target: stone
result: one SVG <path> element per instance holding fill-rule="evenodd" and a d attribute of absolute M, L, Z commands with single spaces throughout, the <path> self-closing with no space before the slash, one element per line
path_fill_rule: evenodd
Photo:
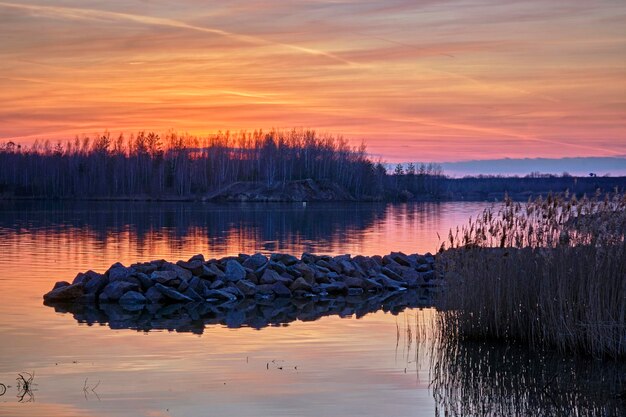
<path fill-rule="evenodd" d="M 78 299 L 83 296 L 84 292 L 84 288 L 82 283 L 78 283 L 76 284 L 72 284 L 57 286 L 51 291 L 44 295 L 44 300 L 52 302 L 65 302 L 74 301 Z M 60 282 L 56 284 L 61 284 L 64 282 Z"/>
<path fill-rule="evenodd" d="M 338 262 L 342 270 L 342 273 L 346 275 L 351 276 L 356 272 L 356 268 L 354 266 L 350 261 L 346 260 L 342 260 Z"/>
<path fill-rule="evenodd" d="M 73 284 L 81 283 L 84 285 L 86 284 L 93 279 L 99 279 L 103 276 L 91 270 L 88 271 L 84 273 L 81 273 L 77 274 L 72 283 Z"/>
<path fill-rule="evenodd" d="M 240 263 L 234 260 L 228 260 L 226 263 L 225 273 L 225 277 L 227 281 L 236 282 L 240 280 L 245 279 L 246 275 L 246 271 Z"/>
<path fill-rule="evenodd" d="M 381 270 L 382 273 L 388 277 L 392 279 L 397 281 L 401 281 L 402 280 L 402 276 L 395 272 L 391 269 L 388 267 L 383 267 Z"/>
<path fill-rule="evenodd" d="M 99 301 L 104 303 L 111 302 L 117 302 L 126 292 L 131 291 L 138 291 L 139 289 L 137 284 L 132 283 L 124 281 L 115 281 L 111 282 L 104 287 L 99 295 Z"/>
<path fill-rule="evenodd" d="M 162 293 L 165 298 L 176 301 L 183 302 L 181 301 L 189 302 L 194 300 L 189 297 L 172 288 L 163 285 L 158 283 L 153 287 Z"/>
<path fill-rule="evenodd" d="M 277 253 L 271 255 L 270 260 L 274 262 L 279 262 L 286 266 L 290 266 L 295 264 L 299 262 L 298 258 L 292 255 L 288 254 L 281 254 Z"/>
<path fill-rule="evenodd" d="M 286 268 L 284 264 L 280 263 L 281 262 L 270 261 L 268 264 L 269 269 L 273 270 L 281 274 L 286 272 Z"/>
<path fill-rule="evenodd" d="M 175 264 L 168 263 L 162 268 L 165 270 L 174 272 L 179 279 L 184 280 L 186 281 L 191 279 L 193 275 L 192 272 L 179 266 Z"/>
<path fill-rule="evenodd" d="M 430 264 L 426 263 L 425 263 L 417 266 L 416 270 L 418 271 L 416 272 L 426 272 L 432 269 L 432 267 Z"/>
<path fill-rule="evenodd" d="M 365 271 L 372 269 L 378 266 L 378 264 L 370 258 L 365 256 L 360 255 L 356 255 L 352 260 L 353 263 L 358 266 Z"/>
<path fill-rule="evenodd" d="M 317 271 L 315 275 L 315 282 L 320 284 L 323 283 L 330 283 L 331 281 L 331 279 L 329 278 L 327 273 L 324 273 L 320 271 Z"/>
<path fill-rule="evenodd" d="M 274 284 L 260 284 L 256 286 L 257 294 L 273 294 L 272 285 Z"/>
<path fill-rule="evenodd" d="M 129 291 L 122 295 L 119 299 L 119 303 L 122 304 L 141 305 L 145 304 L 147 300 L 146 299 L 143 294 L 140 293 L 136 291 Z"/>
<path fill-rule="evenodd" d="M 234 285 L 231 284 L 231 285 L 223 289 L 223 291 L 230 293 L 234 295 L 238 298 L 245 298 L 243 293 Z"/>
<path fill-rule="evenodd" d="M 180 284 L 178 285 L 177 290 L 182 293 L 184 293 L 187 289 L 189 286 L 189 281 L 181 280 Z"/>
<path fill-rule="evenodd" d="M 332 281 L 335 281 L 340 279 L 340 275 L 336 272 L 332 271 L 325 275 Z"/>
<path fill-rule="evenodd" d="M 255 295 L 256 291 L 256 286 L 253 282 L 246 280 L 241 280 L 236 283 L 237 287 L 245 297 L 251 297 Z"/>
<path fill-rule="evenodd" d="M 65 281 L 59 281 L 57 282 L 56 282 L 53 288 L 53 290 L 67 286 L 71 285 L 70 284 L 69 282 Z"/>
<path fill-rule="evenodd" d="M 188 287 L 182 294 L 186 296 L 195 301 L 204 301 L 204 297 L 202 296 L 197 292 L 190 286 L 188 286 Z"/>
<path fill-rule="evenodd" d="M 199 260 L 193 260 L 188 262 L 182 261 L 177 261 L 176 265 L 191 272 L 193 276 L 199 276 L 203 274 L 204 266 L 203 261 Z"/>
<path fill-rule="evenodd" d="M 388 266 L 391 264 L 397 264 L 393 258 L 389 255 L 386 255 L 382 257 L 382 265 L 384 266 Z"/>
<path fill-rule="evenodd" d="M 161 271 L 154 271 L 151 275 L 151 279 L 157 282 L 157 283 L 169 286 L 175 286 L 177 287 L 180 283 L 180 279 L 175 271 L 167 270 L 163 270 Z"/>
<path fill-rule="evenodd" d="M 382 285 L 374 280 L 369 278 L 364 278 L 363 281 L 363 288 L 368 291 L 371 292 L 376 292 L 380 291 L 384 289 L 383 285 Z"/>
<path fill-rule="evenodd" d="M 256 253 L 245 260 L 242 264 L 243 267 L 248 268 L 254 271 L 265 266 L 268 261 L 267 257 L 260 253 Z"/>
<path fill-rule="evenodd" d="M 248 272 L 245 279 L 255 284 L 255 285 L 259 283 L 259 281 L 258 277 L 263 275 L 262 274 L 264 273 L 264 269 L 262 268 L 256 271 L 259 271 L 257 272 Z"/>
<path fill-rule="evenodd" d="M 145 294 L 145 298 L 152 303 L 156 304 L 159 303 L 165 298 L 163 294 L 153 286 L 147 290 Z"/>
<path fill-rule="evenodd" d="M 348 277 L 342 282 L 349 288 L 357 287 L 358 288 L 362 288 L 364 287 L 364 283 L 362 279 L 354 277 Z"/>
<path fill-rule="evenodd" d="M 140 272 L 139 272 L 132 274 L 132 277 L 136 278 L 139 282 L 143 290 L 146 291 L 155 284 L 155 281 L 150 278 L 149 276 L 144 273 Z"/>
<path fill-rule="evenodd" d="M 205 264 L 203 268 L 203 273 L 199 276 L 206 279 L 220 279 L 224 277 L 225 275 L 223 271 L 215 264 L 214 263 L 207 264 Z"/>
<path fill-rule="evenodd" d="M 408 267 L 412 265 L 411 261 L 407 255 L 401 252 L 391 252 L 389 256 L 391 259 L 400 265 Z"/>
<path fill-rule="evenodd" d="M 201 279 L 195 276 L 189 281 L 189 288 L 192 288 L 196 293 L 200 294 L 204 294 L 207 288 L 204 280 Z"/>
<path fill-rule="evenodd" d="M 341 267 L 338 263 L 331 259 L 332 260 L 325 261 L 327 260 L 320 260 L 315 264 L 317 265 L 325 268 L 336 273 L 341 273 Z"/>
<path fill-rule="evenodd" d="M 110 282 L 120 281 L 124 281 L 130 275 L 132 271 L 128 268 L 121 266 L 116 266 L 118 267 L 113 267 L 108 270 L 107 273 Z"/>
<path fill-rule="evenodd" d="M 404 290 L 403 283 L 400 282 L 392 279 L 388 277 L 389 276 L 383 274 L 379 274 L 376 278 L 375 280 L 383 286 L 384 288 L 394 290 Z"/>
<path fill-rule="evenodd" d="M 102 275 L 98 278 L 89 280 L 84 286 L 84 290 L 85 294 L 92 294 L 97 297 L 101 292 L 109 283 L 109 279 L 106 275 Z"/>
<path fill-rule="evenodd" d="M 205 294 L 207 298 L 207 302 L 213 299 L 224 299 L 228 301 L 236 301 L 237 297 L 233 294 L 229 292 L 221 290 L 210 290 Z"/>
<path fill-rule="evenodd" d="M 294 292 L 297 291 L 301 291 L 310 292 L 312 291 L 312 287 L 310 283 L 303 277 L 299 277 L 289 286 L 290 290 Z"/>
<path fill-rule="evenodd" d="M 297 278 L 302 276 L 302 273 L 298 270 L 296 269 L 292 266 L 286 268 L 286 272 L 282 275 L 284 276 L 288 276 L 293 279 Z"/>
<path fill-rule="evenodd" d="M 306 263 L 307 264 L 313 264 L 318 260 L 316 255 L 309 253 L 306 252 L 302 254 L 301 258 L 302 262 Z"/>
<path fill-rule="evenodd" d="M 225 284 L 223 280 L 217 279 L 209 286 L 209 289 L 213 290 L 215 289 L 219 289 L 223 287 L 224 287 Z"/>
<path fill-rule="evenodd" d="M 277 283 L 272 284 L 272 291 L 276 296 L 281 297 L 291 297 L 291 291 L 284 284 L 280 282 L 275 282 Z"/>
<path fill-rule="evenodd" d="M 279 273 L 271 269 L 266 269 L 259 281 L 260 284 L 273 284 L 280 280 L 280 276 Z"/>
<path fill-rule="evenodd" d="M 310 284 L 314 284 L 315 282 L 315 278 L 316 272 L 314 269 L 307 265 L 303 263 L 300 263 L 293 266 L 293 269 L 299 272 L 301 277 L 302 277 Z"/>
<path fill-rule="evenodd" d="M 203 254 L 199 254 L 192 256 L 188 261 L 188 262 L 199 261 L 203 263 L 205 262 L 205 259 Z"/>

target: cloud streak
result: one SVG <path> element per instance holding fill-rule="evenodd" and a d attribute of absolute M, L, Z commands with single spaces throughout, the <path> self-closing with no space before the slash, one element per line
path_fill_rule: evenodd
<path fill-rule="evenodd" d="M 353 65 L 356 64 L 332 53 L 288 43 L 277 42 L 265 39 L 261 37 L 248 35 L 212 28 L 194 25 L 172 19 L 92 9 L 46 6 L 0 2 L 0 7 L 5 7 L 38 13 L 45 15 L 70 19 L 89 20 L 109 20 L 126 21 L 145 25 L 166 27 L 187 30 L 224 37 L 247 44 L 263 46 L 278 46 L 293 51 L 323 57 L 344 64 Z"/>

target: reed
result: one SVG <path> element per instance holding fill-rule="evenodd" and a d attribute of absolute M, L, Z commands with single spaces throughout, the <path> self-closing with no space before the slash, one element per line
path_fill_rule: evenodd
<path fill-rule="evenodd" d="M 538 348 L 555 347 L 562 351 L 617 358 L 626 358 L 626 247 L 624 239 L 626 227 L 626 194 L 616 194 L 611 196 L 576 199 L 567 195 L 551 196 L 521 204 L 507 199 L 500 208 L 486 209 L 477 219 L 470 219 L 468 225 L 450 232 L 439 256 L 439 267 L 445 275 L 450 289 L 442 296 L 442 308 L 437 318 L 441 337 L 471 340 L 516 340 Z"/>

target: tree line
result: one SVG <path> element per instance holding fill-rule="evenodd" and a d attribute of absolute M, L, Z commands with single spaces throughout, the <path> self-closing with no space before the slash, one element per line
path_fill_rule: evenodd
<path fill-rule="evenodd" d="M 126 137 L 122 134 L 114 138 L 109 132 L 93 137 L 77 137 L 71 141 L 53 143 L 47 140 L 25 147 L 12 142 L 0 144 L 0 193 L 26 197 L 46 197 L 50 198 L 199 196 L 219 190 L 232 183 L 245 181 L 261 183 L 268 186 L 279 186 L 294 180 L 310 179 L 332 182 L 342 187 L 358 199 L 380 197 L 388 183 L 388 175 L 381 161 L 375 162 L 368 157 L 365 146 L 351 147 L 343 137 L 318 134 L 312 130 L 272 131 L 268 132 L 258 131 L 233 134 L 226 132 L 204 137 L 173 133 L 162 136 L 153 132 L 142 132 Z"/>

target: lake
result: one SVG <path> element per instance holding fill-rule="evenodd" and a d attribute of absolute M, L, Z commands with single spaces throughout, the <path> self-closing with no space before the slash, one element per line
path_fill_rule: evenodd
<path fill-rule="evenodd" d="M 78 272 L 90 269 L 103 273 L 115 261 L 127 264 L 161 258 L 174 261 L 202 253 L 207 258 L 258 252 L 372 255 L 400 251 L 407 253 L 435 252 L 449 231 L 489 205 L 485 203 L 344 204 L 234 204 L 93 202 L 1 202 L 0 213 L 0 416 L 435 416 L 447 409 L 451 415 L 498 415 L 502 409 L 516 414 L 537 408 L 548 415 L 575 407 L 578 415 L 612 415 L 617 406 L 594 394 L 626 379 L 623 368 L 596 361 L 569 360 L 553 354 L 533 353 L 522 349 L 482 344 L 457 346 L 453 356 L 433 343 L 431 322 L 437 311 L 427 305 L 408 307 L 388 305 L 377 308 L 342 305 L 327 309 L 333 314 L 312 315 L 310 320 L 287 320 L 288 311 L 259 307 L 252 314 L 269 316 L 262 326 L 250 326 L 233 318 L 239 311 L 198 328 L 158 322 L 149 332 L 114 324 L 113 319 L 88 321 L 43 305 L 42 296 L 57 280 L 71 280 Z M 22 390 L 15 378 L 34 374 L 32 389 Z M 432 362 L 444 358 L 436 372 L 431 374 Z"/>

